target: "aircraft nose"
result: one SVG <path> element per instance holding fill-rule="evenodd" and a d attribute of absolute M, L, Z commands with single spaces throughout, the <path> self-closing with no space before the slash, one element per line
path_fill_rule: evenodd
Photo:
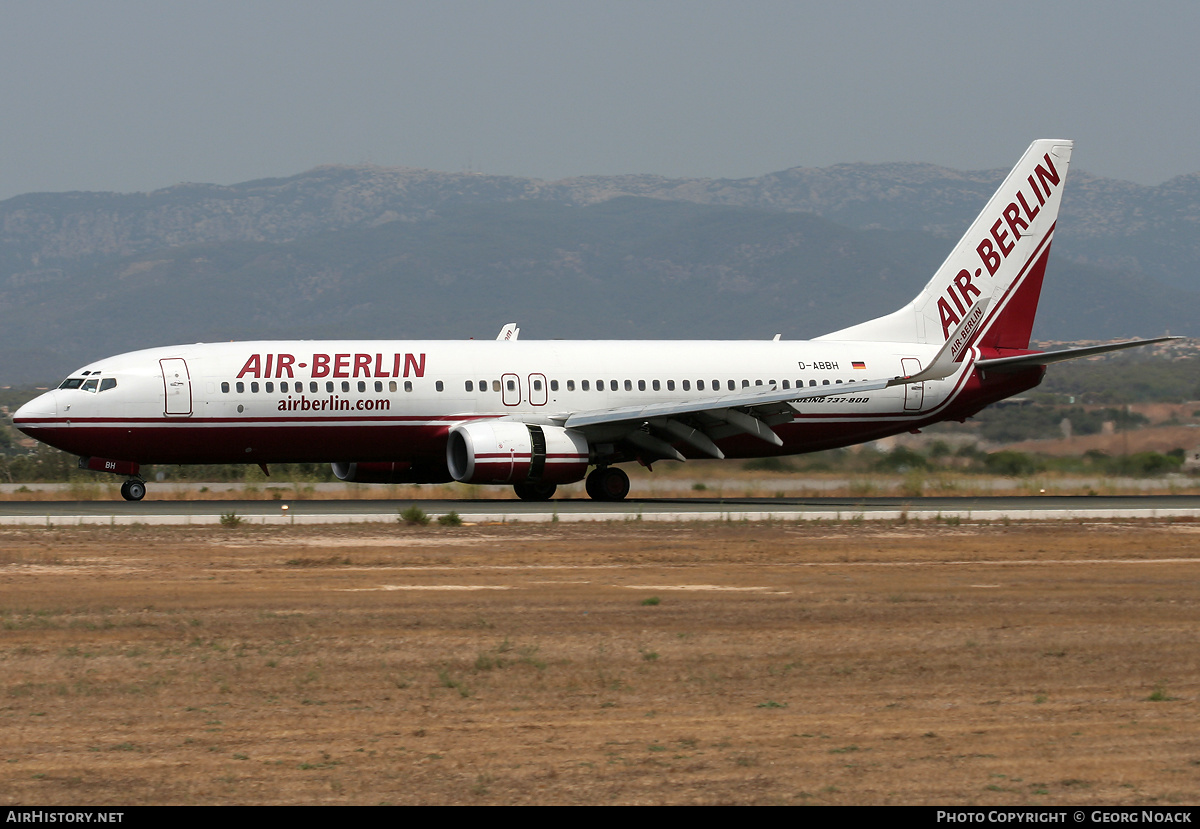
<path fill-rule="evenodd" d="M 39 396 L 19 407 L 13 415 L 13 423 L 18 429 L 22 429 L 24 425 L 31 425 L 45 419 L 57 417 L 57 401 L 55 393 L 51 391 Z"/>

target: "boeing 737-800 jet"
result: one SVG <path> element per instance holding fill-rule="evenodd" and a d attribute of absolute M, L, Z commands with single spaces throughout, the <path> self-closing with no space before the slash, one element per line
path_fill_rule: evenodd
<path fill-rule="evenodd" d="M 522 499 L 549 499 L 558 485 L 585 480 L 591 498 L 618 501 L 628 493 L 629 477 L 616 464 L 702 457 L 739 458 L 794 454 L 845 446 L 973 415 L 989 404 L 1038 385 L 1051 362 L 1159 341 L 1163 338 L 1052 352 L 1030 351 L 1030 337 L 1072 148 L 1070 140 L 1035 140 L 920 294 L 894 313 L 807 341 L 520 341 L 516 326 L 506 325 L 497 341 L 293 341 L 198 344 L 137 351 L 93 362 L 15 412 L 14 424 L 29 436 L 81 457 L 80 467 L 124 475 L 123 497 L 140 501 L 146 490 L 138 470 L 148 464 L 330 462 L 341 480 L 373 482 L 457 482 L 512 485 Z"/>

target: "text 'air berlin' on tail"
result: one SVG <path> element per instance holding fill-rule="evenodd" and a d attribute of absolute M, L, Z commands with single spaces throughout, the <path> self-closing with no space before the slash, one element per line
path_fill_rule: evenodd
<path fill-rule="evenodd" d="M 972 324 L 968 345 L 1004 349 L 1027 349 L 1072 150 L 1072 142 L 1063 140 L 1037 140 L 1029 148 L 923 290 L 912 302 L 893 314 L 821 337 L 830 340 L 868 340 L 941 344 L 965 321 L 971 305 L 981 297 L 991 300 L 987 317 Z"/>

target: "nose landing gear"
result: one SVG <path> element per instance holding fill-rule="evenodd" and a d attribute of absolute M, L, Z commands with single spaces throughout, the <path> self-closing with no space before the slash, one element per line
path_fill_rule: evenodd
<path fill-rule="evenodd" d="M 120 490 L 122 497 L 128 501 L 139 501 L 143 499 L 146 493 L 146 486 L 144 482 L 139 479 L 131 478 L 123 483 Z"/>

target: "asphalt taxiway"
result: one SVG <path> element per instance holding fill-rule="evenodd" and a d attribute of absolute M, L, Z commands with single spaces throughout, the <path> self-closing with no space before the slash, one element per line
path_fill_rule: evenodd
<path fill-rule="evenodd" d="M 433 518 L 453 512 L 469 523 L 578 521 L 857 520 L 1035 520 L 1200 519 L 1200 496 L 1170 495 L 1122 496 L 1040 496 L 938 497 L 671 499 L 632 499 L 614 504 L 574 498 L 531 503 L 517 500 L 150 500 L 133 503 L 121 501 L 0 501 L 0 525 L 59 526 L 90 524 L 130 525 L 135 524 L 218 524 L 232 516 L 251 524 L 319 524 L 396 522 L 400 511 L 414 505 Z"/>

